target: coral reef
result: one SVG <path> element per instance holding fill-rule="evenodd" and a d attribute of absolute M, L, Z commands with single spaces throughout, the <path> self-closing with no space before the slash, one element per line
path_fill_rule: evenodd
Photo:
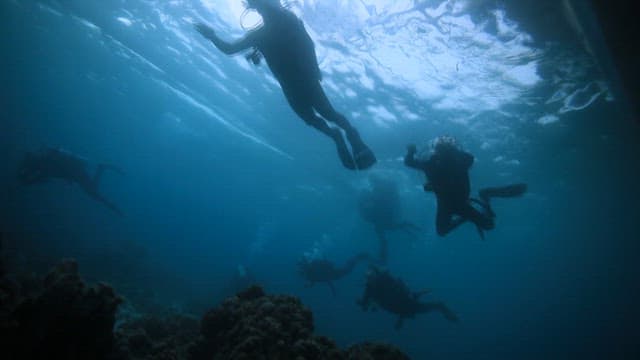
<path fill-rule="evenodd" d="M 345 352 L 347 353 L 346 358 L 348 360 L 409 360 L 409 357 L 396 348 L 390 345 L 376 343 L 364 342 L 364 343 L 353 345 Z"/>
<path fill-rule="evenodd" d="M 266 295 L 260 287 L 254 286 L 224 301 L 221 306 L 208 312 L 203 318 L 201 325 L 201 339 L 192 347 L 191 360 L 218 359 L 232 360 L 251 359 L 298 359 L 302 360 L 325 359 L 345 360 L 350 359 L 390 359 L 409 359 L 397 349 L 384 345 L 361 344 L 343 352 L 329 338 L 313 335 L 313 324 L 312 313 L 302 305 L 297 298 L 284 295 Z"/>
<path fill-rule="evenodd" d="M 2 352 L 10 359 L 47 359 L 51 358 L 74 359 L 103 359 L 112 349 L 114 337 L 113 332 L 116 310 L 122 299 L 116 295 L 113 289 L 107 285 L 101 283 L 94 286 L 86 286 L 79 276 L 77 263 L 72 260 L 65 260 L 57 266 L 40 282 L 38 289 L 29 289 L 30 285 L 6 278 L 2 279 L 0 289 L 1 304 L 0 333 Z"/>
<path fill-rule="evenodd" d="M 144 315 L 126 322 L 116 330 L 116 349 L 112 359 L 142 360 L 148 359 L 160 360 L 165 359 L 186 359 L 190 345 L 199 336 L 199 320 L 194 317 L 176 313 L 169 313 L 161 316 Z"/>
<path fill-rule="evenodd" d="M 119 312 L 120 319 L 116 328 L 116 310 L 123 301 L 110 286 L 101 283 L 91 286 L 86 285 L 79 276 L 77 263 L 71 259 L 60 263 L 41 280 L 30 276 L 17 281 L 6 274 L 0 279 L 0 356 L 4 359 L 44 359 L 57 358 L 66 359 L 145 360 L 239 360 L 243 359 L 322 360 L 404 360 L 409 358 L 398 350 L 388 345 L 366 343 L 353 346 L 345 351 L 338 348 L 329 338 L 313 334 L 313 315 L 297 298 L 284 295 L 267 295 L 259 286 L 253 286 L 227 299 L 218 307 L 207 312 L 201 320 L 176 312 L 155 316 L 137 314 L 132 307 Z"/>

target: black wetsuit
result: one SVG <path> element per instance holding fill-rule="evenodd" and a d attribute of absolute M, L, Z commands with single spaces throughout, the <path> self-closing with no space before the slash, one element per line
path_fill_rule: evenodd
<path fill-rule="evenodd" d="M 439 236 L 444 236 L 465 221 L 472 221 L 480 230 L 489 230 L 494 228 L 494 220 L 489 211 L 479 211 L 471 205 L 470 192 L 470 182 L 468 172 L 474 161 L 474 157 L 469 153 L 456 149 L 451 149 L 444 152 L 437 152 L 424 162 L 414 158 L 415 152 L 409 152 L 405 157 L 404 161 L 407 166 L 424 171 L 429 183 L 425 184 L 425 191 L 432 191 L 436 194 L 437 204 L 436 229 Z M 453 216 L 458 214 L 459 218 L 454 220 Z M 487 210 L 489 204 L 484 204 Z"/>
<path fill-rule="evenodd" d="M 388 271 L 382 271 L 372 266 L 368 274 L 363 296 L 357 302 L 363 310 L 367 311 L 375 305 L 398 316 L 396 324 L 396 328 L 401 328 L 405 318 L 412 318 L 419 313 L 439 312 L 448 320 L 454 322 L 458 320 L 457 316 L 442 301 L 432 302 L 422 302 L 419 297 L 427 291 L 417 292 L 412 292 L 408 287 L 401 279 L 393 277 Z"/>
<path fill-rule="evenodd" d="M 242 39 L 234 43 L 227 43 L 212 33 L 205 34 L 223 53 L 232 54 L 252 48 L 263 55 L 271 71 L 278 81 L 291 108 L 306 123 L 333 139 L 336 144 L 340 159 L 344 166 L 351 169 L 365 169 L 371 167 L 376 161 L 375 156 L 362 140 L 358 132 L 345 117 L 334 109 L 321 86 L 321 75 L 313 42 L 306 30 L 302 21 L 292 12 L 283 8 L 272 9 L 263 15 L 264 25 L 250 32 Z M 329 126 L 327 120 L 344 130 L 351 147 L 350 151 L 339 129 Z"/>
<path fill-rule="evenodd" d="M 27 154 L 23 161 L 19 176 L 22 183 L 28 185 L 42 183 L 55 178 L 65 180 L 71 183 L 76 183 L 90 196 L 97 201 L 99 201 L 119 215 L 123 213 L 112 203 L 99 193 L 99 183 L 104 170 L 108 169 L 122 173 L 119 169 L 112 165 L 104 164 L 99 164 L 93 176 L 89 175 L 88 165 L 88 161 L 64 150 L 52 148 L 47 148 L 35 154 Z"/>

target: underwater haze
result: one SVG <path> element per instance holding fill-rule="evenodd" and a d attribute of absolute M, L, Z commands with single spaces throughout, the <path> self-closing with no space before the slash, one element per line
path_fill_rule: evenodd
<path fill-rule="evenodd" d="M 391 0 L 295 0 L 288 5 L 302 19 L 316 46 L 323 86 L 334 106 L 352 122 L 379 160 L 370 170 L 348 171 L 341 164 L 330 140 L 301 121 L 288 105 L 266 64 L 255 66 L 242 56 L 225 56 L 193 28 L 196 22 L 208 23 L 222 39 L 235 39 L 262 21 L 238 0 L 50 0 L 5 0 L 0 3 L 1 94 L 0 145 L 1 228 L 8 265 L 17 271 L 44 272 L 63 258 L 75 258 L 85 279 L 109 282 L 140 311 L 168 308 L 198 314 L 240 289 L 237 277 L 249 275 L 269 292 L 296 295 L 313 311 L 317 333 L 333 338 L 341 346 L 368 340 L 392 343 L 414 359 L 499 359 L 636 358 L 640 356 L 638 322 L 640 239 L 639 126 L 626 101 L 587 1 Z M 364 290 L 366 265 L 334 283 L 336 294 L 323 284 L 307 287 L 295 264 L 309 253 L 339 263 L 362 251 L 377 255 L 379 244 L 372 226 L 358 214 L 358 194 L 370 187 L 372 174 L 392 179 L 398 185 L 403 217 L 420 227 L 419 233 L 390 232 L 387 268 L 415 290 L 430 289 L 425 298 L 443 300 L 461 319 L 451 324 L 438 314 L 420 314 L 396 330 L 394 316 L 383 311 L 365 312 L 355 303 Z M 495 200 L 496 226 L 482 242 L 472 224 L 465 224 L 443 238 L 435 232 L 435 196 L 423 191 L 424 175 L 403 165 L 407 143 L 426 149 L 432 138 L 449 134 L 476 158 L 470 174 L 473 193 L 482 187 L 527 182 L 529 191 L 519 199 Z M 23 187 L 15 176 L 23 154 L 45 147 L 61 147 L 94 163 L 116 164 L 124 173 L 105 172 L 100 190 L 124 212 L 122 218 L 65 180 Z"/>

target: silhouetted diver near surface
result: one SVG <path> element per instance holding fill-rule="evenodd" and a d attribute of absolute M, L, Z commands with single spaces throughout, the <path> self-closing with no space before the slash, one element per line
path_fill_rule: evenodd
<path fill-rule="evenodd" d="M 110 170 L 122 174 L 124 173 L 118 168 L 112 165 L 106 164 L 99 164 L 93 176 L 89 175 L 87 160 L 62 149 L 50 148 L 44 148 L 35 153 L 27 152 L 24 157 L 20 166 L 18 177 L 20 182 L 24 185 L 29 185 L 46 182 L 51 179 L 57 178 L 65 180 L 71 183 L 76 183 L 91 197 L 95 200 L 103 204 L 122 217 L 123 213 L 111 202 L 99 193 L 99 184 L 102 176 L 105 170 Z"/>
<path fill-rule="evenodd" d="M 411 234 L 415 234 L 421 229 L 412 223 L 400 219 L 401 211 L 400 199 L 396 185 L 392 180 L 377 174 L 372 174 L 369 178 L 371 185 L 371 190 L 362 191 L 358 199 L 358 206 L 361 217 L 366 221 L 373 225 L 380 244 L 380 251 L 379 260 L 382 264 L 386 264 L 388 257 L 388 242 L 386 236 L 387 231 L 399 230 L 403 230 Z"/>
<path fill-rule="evenodd" d="M 220 50 L 229 55 L 250 49 L 254 51 L 247 57 L 257 64 L 260 60 L 260 54 L 264 57 L 273 74 L 280 84 L 286 98 L 293 111 L 309 125 L 320 131 L 334 140 L 342 164 L 348 169 L 366 169 L 372 166 L 376 161 L 375 155 L 362 141 L 358 132 L 345 117 L 334 109 L 320 84 L 321 76 L 315 51 L 315 45 L 305 29 L 303 22 L 293 13 L 282 6 L 278 0 L 247 0 L 247 8 L 256 10 L 263 18 L 263 25 L 249 32 L 241 39 L 231 43 L 221 40 L 211 28 L 203 24 L 197 24 L 196 29 Z M 350 152 L 340 129 L 344 130 L 351 147 Z M 331 126 L 326 122 L 330 122 L 338 126 Z"/>
<path fill-rule="evenodd" d="M 369 255 L 365 253 L 361 253 L 349 259 L 343 267 L 338 267 L 331 261 L 324 259 L 312 258 L 304 257 L 298 264 L 298 269 L 301 276 L 307 280 L 308 286 L 312 286 L 317 282 L 326 282 L 335 296 L 336 292 L 332 282 L 342 278 L 351 273 L 357 264 L 361 261 L 365 261 L 369 260 Z"/>
<path fill-rule="evenodd" d="M 527 185 L 522 183 L 504 186 L 481 189 L 479 195 L 481 200 L 470 198 L 470 182 L 468 172 L 474 161 L 474 156 L 460 149 L 452 137 L 442 136 L 435 139 L 433 145 L 433 152 L 427 160 L 416 159 L 415 155 L 417 151 L 415 145 L 409 145 L 407 153 L 404 159 L 405 165 L 423 171 L 428 179 L 424 186 L 424 190 L 434 192 L 437 200 L 436 228 L 438 235 L 443 236 L 447 234 L 458 226 L 467 221 L 471 221 L 475 224 L 482 239 L 484 239 L 484 231 L 493 229 L 495 215 L 490 205 L 490 199 L 494 197 L 516 197 L 526 193 Z M 482 210 L 477 210 L 471 203 L 479 205 Z"/>
<path fill-rule="evenodd" d="M 421 302 L 420 297 L 430 291 L 412 292 L 402 280 L 394 277 L 386 270 L 381 270 L 376 267 L 371 267 L 367 275 L 365 290 L 362 298 L 357 301 L 359 306 L 366 311 L 377 306 L 398 316 L 395 327 L 397 329 L 401 328 L 405 318 L 413 318 L 418 314 L 436 311 L 441 313 L 446 319 L 452 322 L 457 322 L 459 317 L 442 302 Z"/>

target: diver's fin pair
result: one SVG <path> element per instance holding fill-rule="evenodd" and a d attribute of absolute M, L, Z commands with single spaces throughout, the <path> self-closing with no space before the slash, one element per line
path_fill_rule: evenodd
<path fill-rule="evenodd" d="M 337 148 L 340 159 L 344 167 L 351 170 L 364 170 L 369 168 L 377 162 L 376 157 L 370 149 L 366 147 L 357 152 L 353 156 L 344 143 L 343 144 L 337 143 Z"/>
<path fill-rule="evenodd" d="M 335 141 L 339 157 L 344 167 L 351 170 L 362 170 L 367 169 L 374 165 L 377 161 L 376 157 L 370 149 L 360 140 L 359 135 L 355 134 L 347 135 L 352 148 L 353 154 L 349 149 L 339 129 L 335 129 L 333 137 Z"/>
<path fill-rule="evenodd" d="M 517 197 L 523 195 L 527 190 L 527 184 L 523 183 L 519 183 L 500 187 L 495 187 L 482 189 L 479 191 L 479 195 L 482 200 L 488 203 L 491 198 L 497 197 L 504 198 Z"/>

